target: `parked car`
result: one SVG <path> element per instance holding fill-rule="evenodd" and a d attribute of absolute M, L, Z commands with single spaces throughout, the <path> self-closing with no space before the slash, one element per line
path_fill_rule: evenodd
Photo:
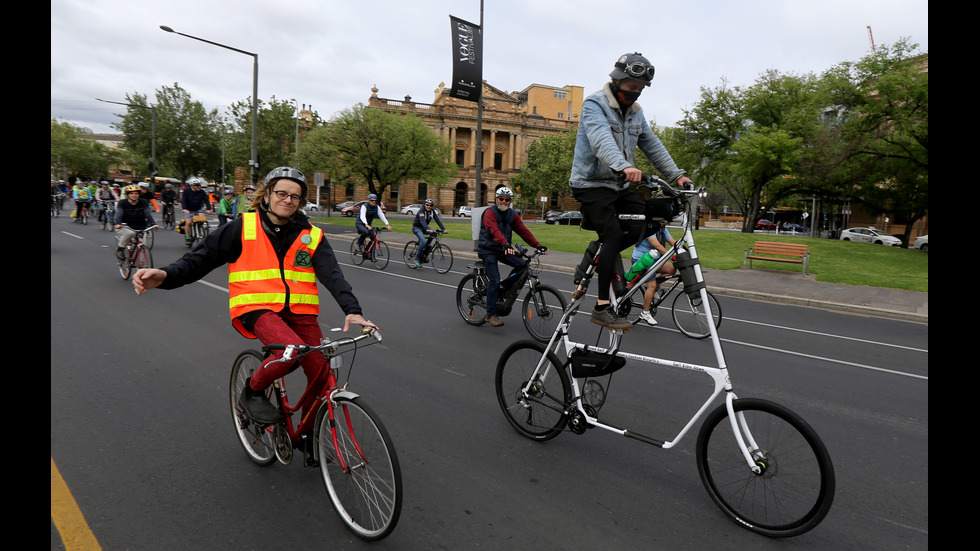
<path fill-rule="evenodd" d="M 928 235 L 924 235 L 916 238 L 913 243 L 913 248 L 921 250 L 928 253 Z"/>
<path fill-rule="evenodd" d="M 782 225 L 781 229 L 783 230 L 796 232 L 800 233 L 808 231 L 806 228 L 800 225 L 791 223 L 787 223 Z"/>
<path fill-rule="evenodd" d="M 545 219 L 546 224 L 569 225 L 581 225 L 582 215 L 579 211 L 566 211 L 556 216 L 552 216 Z"/>
<path fill-rule="evenodd" d="M 336 212 L 343 212 L 344 208 L 354 205 L 357 202 L 353 201 L 344 201 L 346 202 L 339 203 L 334 205 L 333 210 Z"/>
<path fill-rule="evenodd" d="M 307 202 L 305 206 L 304 205 L 303 210 L 308 211 L 318 211 L 320 210 L 320 206 L 316 204 L 311 202 Z"/>
<path fill-rule="evenodd" d="M 421 204 L 412 204 L 402 208 L 400 212 L 410 216 L 414 216 L 423 208 Z M 439 209 L 434 207 L 435 213 L 441 216 Z"/>
<path fill-rule="evenodd" d="M 765 219 L 761 219 L 756 222 L 755 229 L 760 230 L 758 229 L 765 230 L 776 230 L 776 224 L 769 220 Z"/>
<path fill-rule="evenodd" d="M 856 241 L 893 246 L 900 247 L 902 244 L 901 240 L 891 235 L 885 233 L 872 227 L 865 228 L 852 228 L 846 229 L 841 232 L 840 240 L 847 241 Z"/>
<path fill-rule="evenodd" d="M 546 220 L 550 217 L 557 216 L 565 212 L 563 209 L 548 209 L 550 210 L 546 210 L 543 214 L 543 218 Z"/>
<path fill-rule="evenodd" d="M 342 215 L 352 217 L 358 215 L 361 205 L 368 201 L 359 201 L 355 203 L 344 208 L 341 212 Z M 380 206 L 382 210 L 382 213 L 387 214 L 387 210 L 383 203 Z"/>
<path fill-rule="evenodd" d="M 472 217 L 472 206 L 460 206 L 458 211 L 457 216 L 464 217 Z"/>

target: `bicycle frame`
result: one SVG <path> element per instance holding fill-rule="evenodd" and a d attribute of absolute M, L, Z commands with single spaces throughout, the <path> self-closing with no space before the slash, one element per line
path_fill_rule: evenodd
<path fill-rule="evenodd" d="M 503 304 L 509 311 L 521 295 L 521 291 L 526 287 L 530 290 L 532 297 L 537 295 L 537 287 L 540 283 L 540 279 L 531 267 L 531 263 L 540 253 L 536 251 L 529 255 L 526 253 L 527 249 L 522 247 L 516 249 L 520 257 L 524 259 L 525 263 L 525 271 L 527 278 L 523 285 L 518 289 L 510 289 L 504 299 Z M 486 267 L 481 263 L 473 266 L 475 276 L 484 278 L 483 285 L 485 289 L 486 286 Z M 520 275 L 512 269 L 506 278 L 500 279 L 500 286 L 503 286 L 505 282 Z"/>
<path fill-rule="evenodd" d="M 620 346 L 623 335 L 630 330 L 608 329 L 608 346 L 604 348 L 576 342 L 569 339 L 569 328 L 580 304 L 584 301 L 588 285 L 596 268 L 594 261 L 572 295 L 572 301 L 565 310 L 554 334 L 548 343 L 522 393 L 525 399 L 532 400 L 531 388 L 537 380 L 546 380 L 552 367 L 547 353 L 563 349 L 567 358 L 576 349 L 608 354 L 626 359 L 704 373 L 714 381 L 713 391 L 691 418 L 671 440 L 661 440 L 619 427 L 602 423 L 587 410 L 577 378 L 573 376 L 568 361 L 563 368 L 568 371 L 573 397 L 563 413 L 567 415 L 580 414 L 589 426 L 598 427 L 634 439 L 666 449 L 672 448 L 679 443 L 721 393 L 725 392 L 725 401 L 735 438 L 748 467 L 755 473 L 762 472 L 750 453 L 757 446 L 746 425 L 742 413 L 734 412 L 735 395 L 717 330 L 713 323 L 707 323 L 718 367 L 695 364 L 620 351 Z M 610 293 L 612 308 L 617 311 L 620 304 L 627 302 L 650 280 L 657 277 L 657 272 L 683 245 L 690 254 L 694 276 L 700 287 L 697 291 L 709 320 L 712 316 L 703 275 L 699 264 L 692 229 L 692 201 L 702 190 L 677 191 L 661 180 L 655 179 L 668 195 L 680 195 L 685 206 L 684 213 L 683 237 L 667 250 L 658 260 L 648 267 L 639 279 L 621 296 Z M 640 215 L 619 215 L 629 219 Z"/>

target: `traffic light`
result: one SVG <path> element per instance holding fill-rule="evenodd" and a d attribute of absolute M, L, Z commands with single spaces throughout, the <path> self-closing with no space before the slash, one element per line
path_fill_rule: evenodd
<path fill-rule="evenodd" d="M 223 169 L 218 167 L 217 172 L 217 176 L 216 181 L 223 182 L 224 180 Z"/>

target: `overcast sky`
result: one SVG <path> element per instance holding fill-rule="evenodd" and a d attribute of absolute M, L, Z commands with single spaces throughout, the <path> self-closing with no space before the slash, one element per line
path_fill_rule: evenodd
<path fill-rule="evenodd" d="M 222 110 L 251 96 L 253 57 L 161 30 L 163 24 L 179 32 L 258 54 L 258 97 L 267 103 L 273 96 L 313 107 L 324 120 L 357 103 L 366 103 L 375 84 L 381 97 L 431 103 L 440 81 L 452 86 L 451 15 L 480 24 L 480 0 L 450 2 L 389 0 L 51 0 L 51 117 L 102 133 L 117 133 L 111 126 L 127 108 L 95 100 L 125 101 L 125 94 L 145 94 L 153 104 L 156 90 L 177 83 L 205 107 Z M 871 26 L 875 45 L 890 44 L 905 36 L 928 52 L 928 2 L 924 0 L 643 0 L 628 2 L 585 0 L 484 0 L 484 81 L 507 92 L 519 91 L 533 83 L 556 86 L 579 85 L 588 94 L 600 88 L 619 55 L 639 50 L 656 66 L 656 77 L 639 100 L 648 119 L 670 126 L 698 101 L 700 86 L 717 87 L 724 79 L 732 85 L 749 86 L 768 68 L 791 74 L 819 73 L 843 61 L 856 61 L 872 51 L 867 26 Z"/>

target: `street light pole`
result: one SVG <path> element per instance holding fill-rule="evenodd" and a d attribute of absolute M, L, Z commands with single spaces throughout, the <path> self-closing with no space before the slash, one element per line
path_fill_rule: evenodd
<path fill-rule="evenodd" d="M 155 177 L 158 173 L 155 161 L 156 157 L 156 107 L 104 100 L 99 98 L 94 98 L 98 101 L 122 105 L 130 107 L 136 107 L 150 109 L 152 114 L 151 133 L 151 163 L 150 172 L 155 184 Z"/>
<path fill-rule="evenodd" d="M 165 31 L 183 36 L 240 53 L 253 57 L 253 80 L 252 103 L 251 156 L 249 163 L 251 170 L 251 180 L 253 185 L 257 185 L 258 177 L 257 125 L 257 108 L 258 54 L 246 51 L 211 41 L 190 35 L 178 32 L 167 26 L 161 25 L 160 28 Z"/>

